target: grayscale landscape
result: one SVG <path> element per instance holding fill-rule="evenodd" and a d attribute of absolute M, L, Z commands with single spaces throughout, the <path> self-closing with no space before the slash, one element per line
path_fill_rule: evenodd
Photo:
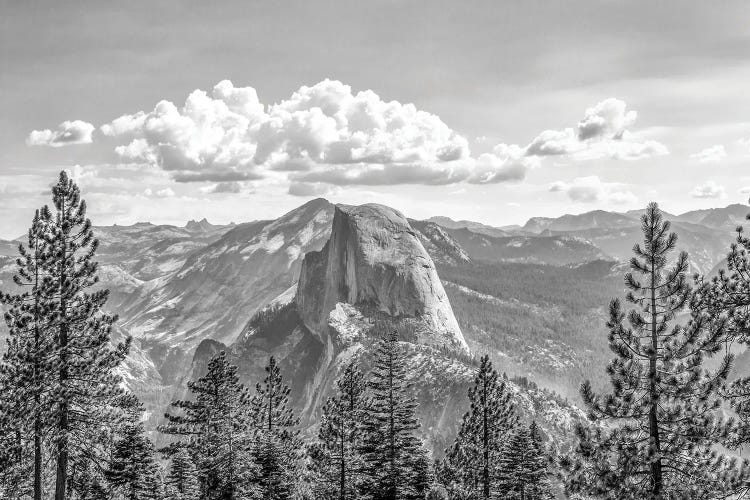
<path fill-rule="evenodd" d="M 742 227 L 750 227 L 750 133 L 748 4 L 593 0 L 566 2 L 218 2 L 210 5 L 174 0 L 156 4 L 17 3 L 0 1 L 0 266 L 0 499 L 235 500 L 743 499 L 750 491 L 750 352 L 750 242 Z"/>

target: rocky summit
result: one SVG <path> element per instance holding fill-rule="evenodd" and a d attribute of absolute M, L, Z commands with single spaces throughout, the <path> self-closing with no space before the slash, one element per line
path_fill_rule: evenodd
<path fill-rule="evenodd" d="M 322 338 L 330 322 L 330 314 L 345 304 L 353 306 L 363 315 L 373 317 L 384 316 L 399 324 L 409 324 L 411 330 L 422 344 L 455 348 L 469 351 L 437 273 L 434 263 L 404 216 L 397 211 L 382 205 L 368 204 L 360 206 L 338 205 L 335 210 L 331 238 L 321 251 L 308 253 L 303 261 L 296 298 L 296 303 L 301 319 L 309 329 Z"/>

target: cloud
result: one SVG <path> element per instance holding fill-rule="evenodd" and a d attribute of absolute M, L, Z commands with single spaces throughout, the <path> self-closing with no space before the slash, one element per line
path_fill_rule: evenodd
<path fill-rule="evenodd" d="M 79 120 L 65 121 L 60 124 L 56 130 L 45 129 L 43 130 L 33 130 L 26 139 L 26 144 L 30 146 L 42 146 L 59 147 L 78 144 L 88 144 L 92 143 L 92 134 L 95 128 L 92 124 Z"/>
<path fill-rule="evenodd" d="M 326 168 L 318 168 L 311 171 L 294 174 L 290 177 L 294 182 L 311 183 L 323 183 L 341 186 L 354 185 L 379 186 L 397 184 L 447 185 L 462 182 L 473 184 L 490 184 L 523 180 L 529 170 L 538 166 L 539 159 L 527 157 L 519 146 L 500 144 L 494 148 L 492 152 L 482 154 L 477 158 L 470 157 L 460 161 L 453 161 L 446 165 L 438 165 L 429 163 L 331 166 Z"/>
<path fill-rule="evenodd" d="M 161 189 L 155 191 L 150 188 L 146 188 L 144 191 L 144 195 L 150 197 L 154 196 L 160 198 L 170 198 L 175 196 L 175 192 L 171 188 L 168 187 Z"/>
<path fill-rule="evenodd" d="M 230 182 L 222 182 L 208 186 L 200 188 L 200 191 L 204 193 L 209 194 L 229 193 L 236 194 L 241 192 L 243 185 L 239 182 L 234 181 Z"/>
<path fill-rule="evenodd" d="M 608 98 L 585 111 L 583 119 L 575 126 L 559 130 L 545 130 L 532 140 L 526 148 L 526 155 L 538 157 L 567 155 L 580 160 L 607 158 L 622 160 L 635 160 L 668 154 L 667 147 L 656 141 L 642 139 L 628 129 L 635 124 L 637 116 L 636 111 L 628 110 L 625 101 L 613 98 Z"/>
<path fill-rule="evenodd" d="M 690 158 L 696 160 L 701 163 L 717 163 L 721 161 L 727 157 L 727 153 L 725 147 L 722 145 L 715 145 L 704 149 L 697 153 L 691 154 Z"/>
<path fill-rule="evenodd" d="M 726 197 L 726 191 L 724 187 L 713 181 L 708 181 L 696 187 L 690 193 L 692 197 L 700 199 L 717 199 Z"/>
<path fill-rule="evenodd" d="M 310 182 L 292 182 L 289 187 L 288 194 L 301 197 L 316 197 L 329 195 L 338 191 L 340 189 L 328 184 L 320 182 L 308 183 Z"/>
<path fill-rule="evenodd" d="M 609 98 L 598 103 L 593 107 L 587 109 L 583 119 L 577 124 L 577 138 L 581 141 L 604 138 L 613 139 L 621 139 L 627 127 L 631 126 L 635 123 L 637 116 L 637 111 L 627 111 L 625 102 L 615 98 Z"/>
<path fill-rule="evenodd" d="M 575 179 L 569 183 L 562 181 L 558 181 L 550 185 L 549 191 L 564 193 L 574 202 L 589 203 L 600 202 L 616 204 L 627 204 L 637 202 L 637 198 L 632 192 L 625 190 L 623 184 L 603 182 L 598 176 L 590 176 Z"/>
<path fill-rule="evenodd" d="M 539 161 L 527 156 L 523 148 L 500 144 L 491 152 L 472 158 L 467 140 L 449 127 L 436 115 L 417 109 L 415 105 L 383 100 L 371 90 L 354 93 L 350 87 L 338 81 L 326 80 L 309 87 L 303 86 L 286 99 L 269 106 L 262 105 L 253 87 L 236 87 L 227 79 L 216 85 L 210 93 L 199 90 L 192 92 L 181 107 L 167 101 L 160 101 L 152 111 L 124 115 L 100 127 L 103 134 L 126 141 L 114 149 L 118 155 L 129 160 L 147 162 L 170 173 L 173 179 L 182 182 L 233 182 L 274 178 L 298 184 L 291 191 L 307 192 L 300 184 L 363 185 L 489 183 L 521 180 Z"/>

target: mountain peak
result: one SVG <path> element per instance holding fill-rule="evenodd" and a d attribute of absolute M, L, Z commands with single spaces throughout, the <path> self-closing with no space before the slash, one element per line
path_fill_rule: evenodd
<path fill-rule="evenodd" d="M 192 220 L 188 221 L 186 225 L 184 226 L 187 231 L 194 232 L 200 232 L 209 231 L 216 227 L 216 226 L 208 222 L 208 221 L 205 217 L 199 221 Z"/>
<path fill-rule="evenodd" d="M 329 320 L 328 315 L 340 304 L 348 304 L 361 309 L 366 315 L 385 316 L 396 322 L 407 321 L 417 325 L 418 342 L 468 349 L 437 273 L 434 263 L 404 216 L 396 210 L 380 204 L 366 204 L 361 206 L 336 205 L 330 239 L 321 251 L 308 253 L 303 261 L 296 300 L 301 318 L 313 332 L 324 330 Z"/>

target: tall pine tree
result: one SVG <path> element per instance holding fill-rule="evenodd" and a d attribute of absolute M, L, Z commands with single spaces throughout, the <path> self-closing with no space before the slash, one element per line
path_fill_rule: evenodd
<path fill-rule="evenodd" d="M 489 356 L 485 355 L 481 359 L 479 368 L 475 377 L 473 386 L 469 390 L 470 409 L 464 416 L 455 442 L 452 447 L 446 450 L 445 469 L 451 471 L 449 481 L 459 482 L 462 490 L 475 491 L 483 500 L 496 496 L 499 488 L 499 465 L 506 436 L 517 426 L 518 419 L 506 380 L 500 376 L 492 366 Z"/>
<path fill-rule="evenodd" d="M 740 225 L 737 229 L 736 242 L 732 244 L 726 259 L 726 268 L 720 269 L 718 275 L 708 280 L 698 278 L 698 295 L 700 307 L 717 323 L 725 323 L 731 342 L 747 345 L 750 341 L 750 239 L 745 234 L 744 229 Z M 750 442 L 750 377 L 738 377 L 724 393 L 738 416 L 740 424 L 730 438 L 729 446 L 742 447 Z"/>
<path fill-rule="evenodd" d="M 116 317 L 102 312 L 108 297 L 108 290 L 98 288 L 97 263 L 94 259 L 99 242 L 94 237 L 90 220 L 86 216 L 86 203 L 81 198 L 79 189 L 63 170 L 52 190 L 54 211 L 42 210 L 42 221 L 46 228 L 46 242 L 52 255 L 45 266 L 45 283 L 52 306 L 51 323 L 54 335 L 51 359 L 55 373 L 54 389 L 51 395 L 51 436 L 56 458 L 55 500 L 64 500 L 68 494 L 67 479 L 73 461 L 81 469 L 88 468 L 86 462 L 103 460 L 99 444 L 91 440 L 99 435 L 98 429 L 110 422 L 114 413 L 111 408 L 112 399 L 121 394 L 120 384 L 121 378 L 113 371 L 124 359 L 129 348 L 130 339 L 111 348 L 110 333 Z"/>
<path fill-rule="evenodd" d="M 259 480 L 261 496 L 264 500 L 286 500 L 294 497 L 298 487 L 302 454 L 302 444 L 297 427 L 300 421 L 294 414 L 289 402 L 290 388 L 284 382 L 279 368 L 274 357 L 270 357 L 265 369 L 266 376 L 263 382 L 256 385 L 256 393 L 252 399 L 252 413 L 255 419 L 256 437 L 254 455 L 259 468 Z"/>
<path fill-rule="evenodd" d="M 165 482 L 166 500 L 200 500 L 200 487 L 197 470 L 190 454 L 186 449 L 181 449 L 172 456 L 170 469 Z"/>
<path fill-rule="evenodd" d="M 544 451 L 538 427 L 533 421 L 529 427 L 519 426 L 512 432 L 506 441 L 500 461 L 500 481 L 502 497 L 508 500 L 549 500 L 553 498 L 548 481 L 548 467 L 549 461 Z"/>
<path fill-rule="evenodd" d="M 604 396 L 595 395 L 588 380 L 582 385 L 581 394 L 593 422 L 606 422 L 612 429 L 579 430 L 580 441 L 577 460 L 565 460 L 563 464 L 568 471 L 567 489 L 612 498 L 694 498 L 730 494 L 747 472 L 736 468 L 733 461 L 715 453 L 714 446 L 726 438 L 731 425 L 717 418 L 715 413 L 719 406 L 717 391 L 726 381 L 731 359 L 727 354 L 712 374 L 702 367 L 705 357 L 717 353 L 725 344 L 726 330 L 722 322 L 716 323 L 706 314 L 691 306 L 689 322 L 682 326 L 675 319 L 689 305 L 694 305 L 694 296 L 686 278 L 688 256 L 682 252 L 670 267 L 669 260 L 678 240 L 656 204 L 651 203 L 642 218 L 643 244 L 635 246 L 625 284 L 629 291 L 625 299 L 634 306 L 626 315 L 618 299 L 610 303 L 609 344 L 616 357 L 607 368 L 612 384 L 612 392 Z"/>
<path fill-rule="evenodd" d="M 165 449 L 167 454 L 175 455 L 184 448 L 188 450 L 198 471 L 202 498 L 228 500 L 251 498 L 255 495 L 256 467 L 251 455 L 253 432 L 253 414 L 248 406 L 247 388 L 240 383 L 237 374 L 237 367 L 228 361 L 226 352 L 221 351 L 209 361 L 206 375 L 188 383 L 188 388 L 193 396 L 192 400 L 173 401 L 172 406 L 178 411 L 164 415 L 169 422 L 158 429 L 162 432 L 182 437 L 186 440 L 171 445 Z"/>
<path fill-rule="evenodd" d="M 49 421 L 48 411 L 50 394 L 50 363 L 51 334 L 50 321 L 51 305 L 48 297 L 49 287 L 45 286 L 48 278 L 45 270 L 51 257 L 50 248 L 46 241 L 46 226 L 38 210 L 28 231 L 27 246 L 19 245 L 19 256 L 16 261 L 17 268 L 13 280 L 19 289 L 17 293 L 0 294 L 0 302 L 9 307 L 4 316 L 10 336 L 0 371 L 0 377 L 5 378 L 8 389 L 8 404 L 3 406 L 11 427 L 26 436 L 31 435 L 33 442 L 33 499 L 38 500 L 42 499 L 43 440 Z"/>
<path fill-rule="evenodd" d="M 126 500 L 162 500 L 158 495 L 161 479 L 153 445 L 146 435 L 143 425 L 140 420 L 144 410 L 141 404 L 133 394 L 127 394 L 119 398 L 118 405 L 125 414 L 124 422 L 117 430 L 117 435 L 113 444 L 108 466 L 105 472 L 107 481 L 114 491 L 120 492 Z"/>
<path fill-rule="evenodd" d="M 347 500 L 356 498 L 361 464 L 358 448 L 360 437 L 360 426 L 366 403 L 365 394 L 366 382 L 363 374 L 353 361 L 346 368 L 336 383 L 336 393 L 329 398 L 323 407 L 317 443 L 313 446 L 310 455 L 316 482 L 316 498 Z"/>
<path fill-rule="evenodd" d="M 398 339 L 397 332 L 388 333 L 378 342 L 375 354 L 374 364 L 369 376 L 368 384 L 370 404 L 364 417 L 360 450 L 363 459 L 365 480 L 362 489 L 363 497 L 375 500 L 400 500 L 422 498 L 420 473 L 421 469 L 419 461 L 422 457 L 422 444 L 416 433 L 419 428 L 416 412 L 417 404 L 408 381 L 406 355 Z"/>

